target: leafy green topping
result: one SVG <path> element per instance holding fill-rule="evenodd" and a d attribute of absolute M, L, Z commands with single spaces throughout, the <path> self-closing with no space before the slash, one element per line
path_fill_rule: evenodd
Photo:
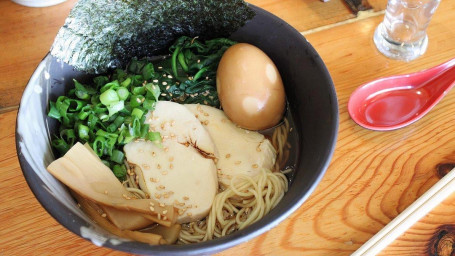
<path fill-rule="evenodd" d="M 148 82 L 145 77 L 150 79 L 157 76 L 150 67 L 154 65 L 150 63 L 140 68 L 136 68 L 135 72 L 128 73 L 118 68 L 110 77 L 102 76 L 95 77 L 93 84 L 84 85 L 74 80 L 75 88 L 69 91 L 68 95 L 58 97 L 55 102 L 50 102 L 48 116 L 60 120 L 59 131 L 52 140 L 52 145 L 60 155 L 64 154 L 77 142 L 88 143 L 107 166 L 111 168 L 116 176 L 121 179 L 125 179 L 126 171 L 124 163 L 123 145 L 137 138 L 160 142 L 162 138 L 156 132 L 150 131 L 148 125 L 144 124 L 146 111 L 153 110 L 155 104 L 158 100 L 160 92 L 159 87 Z"/>

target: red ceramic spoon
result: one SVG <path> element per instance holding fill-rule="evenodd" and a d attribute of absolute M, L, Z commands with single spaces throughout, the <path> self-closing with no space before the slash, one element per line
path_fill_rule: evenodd
<path fill-rule="evenodd" d="M 348 103 L 348 111 L 352 119 L 358 124 L 368 129 L 375 130 L 384 131 L 396 129 L 406 126 L 418 120 L 431 110 L 455 84 L 455 58 L 444 63 L 429 69 L 411 74 L 394 76 L 378 79 L 363 85 L 358 88 L 352 93 Z"/>

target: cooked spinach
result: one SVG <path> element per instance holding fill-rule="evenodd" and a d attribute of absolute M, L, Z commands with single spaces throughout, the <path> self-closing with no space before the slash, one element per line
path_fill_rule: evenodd
<path fill-rule="evenodd" d="M 178 39 L 170 48 L 170 57 L 163 60 L 155 64 L 158 75 L 154 80 L 160 87 L 162 93 L 160 99 L 164 100 L 168 100 L 180 103 L 199 103 L 216 107 L 220 105 L 216 88 L 216 73 L 219 61 L 226 49 L 237 42 L 224 38 L 220 38 L 209 40 L 202 42 L 196 38 L 192 38 L 184 36 Z"/>

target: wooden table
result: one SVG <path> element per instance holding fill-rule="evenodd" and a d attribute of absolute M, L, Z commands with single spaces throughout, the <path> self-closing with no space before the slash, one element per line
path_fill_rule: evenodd
<path fill-rule="evenodd" d="M 357 86 L 378 77 L 421 70 L 455 57 L 455 1 L 443 0 L 427 30 L 430 42 L 427 53 L 417 60 L 407 63 L 387 59 L 376 51 L 372 38 L 374 29 L 382 20 L 386 0 L 371 0 L 372 12 L 356 17 L 342 0 L 332 0 L 326 3 L 316 0 L 252 0 L 250 2 L 274 13 L 301 31 L 322 57 L 331 73 L 339 99 L 340 127 L 335 153 L 325 176 L 313 194 L 299 209 L 272 231 L 224 252 L 219 255 L 348 255 L 357 249 L 441 178 L 447 169 L 455 165 L 455 95 L 452 91 L 423 119 L 405 128 L 388 132 L 378 132 L 366 130 L 355 124 L 348 115 L 347 104 L 350 95 Z M 57 6 L 42 8 L 28 8 L 17 5 L 7 0 L 0 0 L 0 36 L 0 232 L 0 255 L 126 255 L 104 248 L 100 248 L 74 235 L 59 224 L 40 206 L 27 185 L 20 169 L 16 154 L 14 133 L 17 108 L 23 88 L 34 69 L 48 50 L 56 33 L 76 0 L 70 0 Z M 451 196 L 382 252 L 381 255 L 435 255 L 435 248 L 442 248 L 437 255 L 451 255 L 455 234 L 455 196 Z"/>

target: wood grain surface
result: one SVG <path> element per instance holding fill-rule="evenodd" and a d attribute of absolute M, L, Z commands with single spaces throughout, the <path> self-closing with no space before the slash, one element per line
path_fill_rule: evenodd
<path fill-rule="evenodd" d="M 387 59 L 377 52 L 372 40 L 373 30 L 384 19 L 382 15 L 358 20 L 312 33 L 305 36 L 322 57 L 334 81 L 339 102 L 340 125 L 336 149 L 330 165 L 323 179 L 305 204 L 274 229 L 248 242 L 225 251 L 218 255 L 349 255 L 364 243 L 427 190 L 455 165 L 455 92 L 448 93 L 442 101 L 421 120 L 405 128 L 388 132 L 376 132 L 361 128 L 352 121 L 347 112 L 347 104 L 350 94 L 360 85 L 377 77 L 413 72 L 433 66 L 455 57 L 455 19 L 455 1 L 442 1 L 428 28 L 429 46 L 426 54 L 417 60 L 407 63 Z M 0 205 L 0 255 L 127 255 L 109 249 L 97 247 L 71 233 L 55 221 L 39 204 L 28 187 L 21 172 L 15 151 L 14 132 L 16 110 L 0 114 Z M 452 195 L 382 252 L 381 255 L 453 255 L 453 245 L 455 238 L 455 195 Z M 298 10 L 298 3 L 293 9 L 290 1 L 282 1 L 283 5 L 289 4 L 288 13 L 280 13 L 278 1 L 264 1 L 264 8 L 276 8 L 276 14 L 285 18 L 293 15 L 292 10 Z M 5 65 L 3 52 L 1 58 L 0 73 L 5 77 L 14 72 L 15 67 Z M 34 68 L 17 74 L 17 79 L 23 79 L 24 85 Z M 11 3 L 0 0 L 0 11 L 5 7 L 11 8 Z M 0 95 L 7 90 L 3 82 L 0 86 Z M 0 27 L 4 39 L 4 24 L 1 20 Z M 63 4 L 65 11 L 72 1 Z M 30 25 L 18 25 L 30 30 Z M 299 17 L 294 22 L 299 22 L 305 17 Z"/>

